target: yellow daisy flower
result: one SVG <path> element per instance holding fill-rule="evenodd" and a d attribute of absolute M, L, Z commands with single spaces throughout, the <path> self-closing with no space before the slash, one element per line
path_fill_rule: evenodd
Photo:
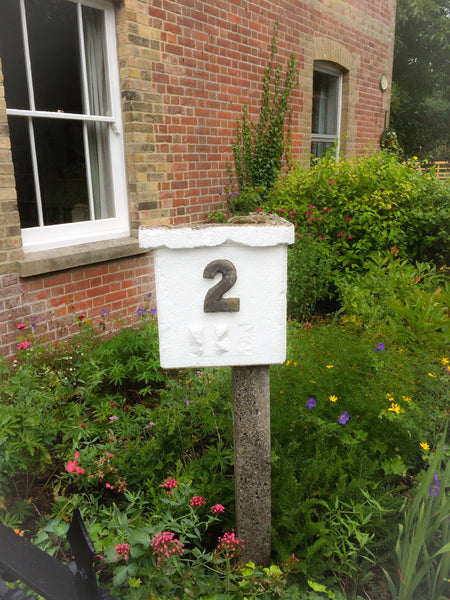
<path fill-rule="evenodd" d="M 388 411 L 391 411 L 396 413 L 399 414 L 401 413 L 401 408 L 399 404 L 393 403 L 392 403 L 390 408 L 388 408 Z"/>
<path fill-rule="evenodd" d="M 326 365 L 326 368 L 331 369 L 331 368 L 335 368 L 334 365 Z"/>
<path fill-rule="evenodd" d="M 332 402 L 336 402 L 338 399 L 338 397 L 334 395 L 330 395 L 329 400 Z"/>
<path fill-rule="evenodd" d="M 433 378 L 436 378 L 436 375 L 432 373 L 429 372 L 428 375 Z"/>
<path fill-rule="evenodd" d="M 444 365 L 450 364 L 449 363 L 449 359 L 444 357 L 444 358 L 441 359 L 441 363 Z"/>
<path fill-rule="evenodd" d="M 420 445 L 425 451 L 429 451 L 430 447 L 428 443 L 426 442 L 421 442 Z"/>

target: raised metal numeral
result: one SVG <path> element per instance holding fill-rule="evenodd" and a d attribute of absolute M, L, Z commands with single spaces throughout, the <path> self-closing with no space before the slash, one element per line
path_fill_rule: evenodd
<path fill-rule="evenodd" d="M 235 266 L 229 261 L 225 259 L 220 259 L 211 262 L 205 268 L 203 274 L 203 278 L 214 278 L 218 272 L 222 274 L 222 279 L 207 292 L 204 302 L 204 312 L 208 313 L 215 312 L 238 312 L 240 309 L 240 298 L 223 298 L 223 294 L 232 288 L 237 279 L 237 274 Z"/>

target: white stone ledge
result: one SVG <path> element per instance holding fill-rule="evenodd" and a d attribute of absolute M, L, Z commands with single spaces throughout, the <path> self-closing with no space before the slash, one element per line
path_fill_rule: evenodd
<path fill-rule="evenodd" d="M 204 247 L 213 247 L 227 245 L 251 247 L 269 247 L 292 244 L 294 240 L 294 225 L 275 215 L 261 215 L 260 221 L 255 221 L 242 219 L 222 224 L 202 224 L 187 226 L 163 227 L 159 226 L 141 227 L 139 231 L 139 243 L 141 248 L 152 249 L 164 248 L 171 249 L 188 249 Z"/>

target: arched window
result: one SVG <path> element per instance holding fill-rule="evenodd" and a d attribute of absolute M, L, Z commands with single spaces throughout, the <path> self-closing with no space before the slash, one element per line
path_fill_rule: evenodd
<path fill-rule="evenodd" d="M 320 159 L 327 151 L 336 146 L 336 155 L 338 155 L 340 134 L 341 118 L 342 90 L 342 82 L 343 76 L 341 71 L 331 63 L 319 61 L 314 61 L 313 84 L 312 118 L 311 141 L 311 153 L 313 159 Z"/>

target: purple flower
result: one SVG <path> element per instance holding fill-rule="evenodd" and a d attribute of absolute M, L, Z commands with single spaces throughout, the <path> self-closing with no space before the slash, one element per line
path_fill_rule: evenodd
<path fill-rule="evenodd" d="M 157 308 L 155 307 L 150 309 L 150 314 L 155 314 L 157 310 Z"/>
<path fill-rule="evenodd" d="M 312 409 L 316 404 L 316 400 L 312 397 L 306 402 L 306 405 L 308 409 Z"/>
<path fill-rule="evenodd" d="M 441 484 L 438 478 L 438 473 L 436 473 L 433 478 L 433 481 L 429 489 L 429 495 L 432 496 L 438 496 L 440 485 Z"/>
<path fill-rule="evenodd" d="M 109 311 L 105 310 L 107 309 L 102 309 L 101 314 L 101 316 L 105 317 L 106 316 L 109 314 Z"/>
<path fill-rule="evenodd" d="M 152 292 L 149 292 L 147 295 L 148 298 L 151 298 L 152 296 Z"/>
<path fill-rule="evenodd" d="M 376 352 L 380 351 L 383 351 L 385 349 L 385 345 L 382 343 L 378 343 L 376 347 L 375 346 L 375 350 Z"/>
<path fill-rule="evenodd" d="M 349 419 L 349 416 L 347 411 L 345 411 L 340 415 L 338 420 L 340 424 L 346 424 Z"/>
<path fill-rule="evenodd" d="M 140 316 L 144 316 L 146 314 L 146 310 L 140 307 L 137 310 L 137 314 Z"/>

